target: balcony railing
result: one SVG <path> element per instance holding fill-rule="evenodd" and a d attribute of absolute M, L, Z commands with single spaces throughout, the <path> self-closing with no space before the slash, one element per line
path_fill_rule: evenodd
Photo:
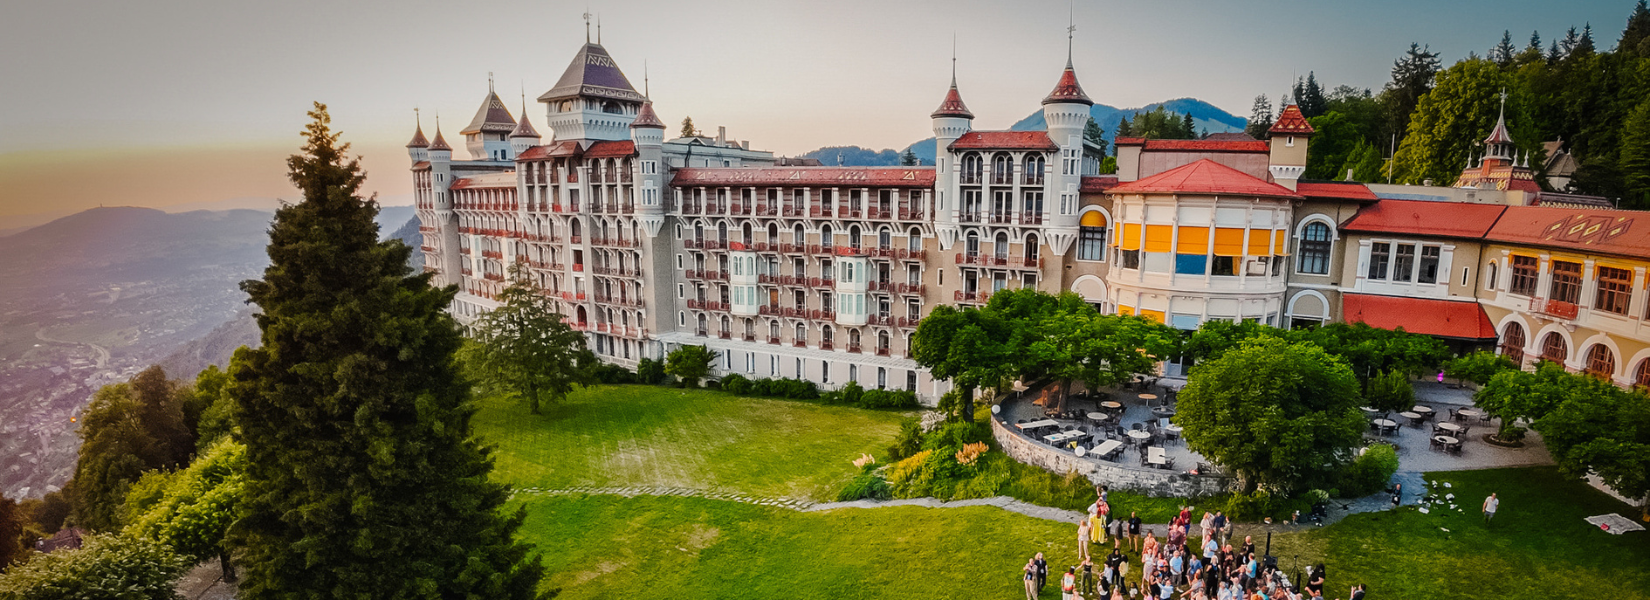
<path fill-rule="evenodd" d="M 961 290 L 954 291 L 954 300 L 957 302 L 978 303 L 983 304 L 988 302 L 991 293 L 986 291 L 980 291 L 972 293 Z"/>
<path fill-rule="evenodd" d="M 1040 225 L 1043 221 L 1043 213 L 1038 211 L 1026 211 L 1021 213 L 1021 224 L 1028 225 Z"/>
<path fill-rule="evenodd" d="M 1558 318 L 1571 320 L 1575 319 L 1578 313 L 1578 304 L 1557 300 L 1538 298 L 1531 298 L 1530 311 Z"/>

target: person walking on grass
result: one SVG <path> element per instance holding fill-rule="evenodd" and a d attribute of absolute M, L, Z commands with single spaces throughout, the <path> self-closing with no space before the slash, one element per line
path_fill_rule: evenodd
<path fill-rule="evenodd" d="M 1090 547 L 1091 528 L 1089 520 L 1084 520 L 1079 523 L 1078 534 L 1078 550 L 1077 555 L 1080 560 L 1087 560 L 1089 556 Z"/>
<path fill-rule="evenodd" d="M 1120 517 L 1113 518 L 1109 521 L 1108 526 L 1111 532 L 1114 549 L 1119 548 L 1126 535 L 1126 524 L 1127 520 Z"/>
<path fill-rule="evenodd" d="M 1129 540 L 1131 544 L 1131 551 L 1138 551 L 1139 549 L 1142 520 L 1138 516 L 1137 512 L 1131 511 L 1131 515 L 1128 524 L 1128 528 Z"/>
<path fill-rule="evenodd" d="M 1076 582 L 1075 569 L 1069 566 L 1067 572 L 1063 575 L 1061 583 L 1062 600 L 1073 600 L 1076 593 Z"/>
<path fill-rule="evenodd" d="M 1096 595 L 1097 590 L 1095 576 L 1093 569 L 1094 565 L 1090 557 L 1085 556 L 1080 565 L 1082 572 L 1080 589 L 1082 593 L 1092 597 Z"/>
<path fill-rule="evenodd" d="M 1037 569 L 1034 559 L 1028 559 L 1028 563 L 1023 568 L 1023 583 L 1027 600 L 1038 600 L 1038 594 L 1036 577 Z"/>

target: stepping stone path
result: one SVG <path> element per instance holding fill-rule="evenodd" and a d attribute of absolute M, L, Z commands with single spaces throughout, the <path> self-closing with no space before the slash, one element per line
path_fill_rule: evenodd
<path fill-rule="evenodd" d="M 559 496 L 580 494 L 591 495 L 613 495 L 630 498 L 647 495 L 701 498 L 780 508 L 802 512 L 814 512 L 850 508 L 871 508 L 901 506 L 917 506 L 931 508 L 945 508 L 975 506 L 992 506 L 1031 517 L 1076 524 L 1083 516 L 1079 512 L 1046 507 L 1023 502 L 1007 496 L 952 501 L 948 502 L 932 498 L 909 499 L 885 501 L 861 500 L 846 502 L 816 503 L 806 499 L 761 497 L 734 492 L 721 492 L 689 488 L 637 486 L 627 487 L 608 487 L 583 486 L 579 487 L 552 489 L 531 487 L 514 489 L 511 496 Z"/>

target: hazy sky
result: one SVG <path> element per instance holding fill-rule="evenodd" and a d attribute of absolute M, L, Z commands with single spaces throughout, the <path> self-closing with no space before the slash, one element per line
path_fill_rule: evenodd
<path fill-rule="evenodd" d="M 421 107 L 430 133 L 438 111 L 450 141 L 475 112 L 493 71 L 499 92 L 516 113 L 523 85 L 530 100 L 553 85 L 583 41 L 585 8 L 601 15 L 604 45 L 638 88 L 647 63 L 657 112 L 673 127 L 689 114 L 703 130 L 726 125 L 729 136 L 786 155 L 831 144 L 897 148 L 930 135 L 928 114 L 938 104 L 948 83 L 953 34 L 957 37 L 958 79 L 978 129 L 1004 128 L 1037 109 L 1065 63 L 1067 0 L 1010 2 L 863 0 L 799 3 L 751 1 L 460 2 L 13 0 L 0 13 L 0 229 L 21 214 L 75 211 L 100 204 L 162 206 L 249 197 L 291 197 L 281 157 L 294 151 L 310 100 L 329 103 L 335 124 L 365 157 L 370 187 L 390 203 L 405 203 L 411 186 L 403 146 L 412 133 L 414 106 Z M 1095 101 L 1125 108 L 1177 97 L 1198 97 L 1243 117 L 1259 92 L 1275 98 L 1298 76 L 1314 70 L 1321 82 L 1379 88 L 1393 60 L 1414 40 L 1442 52 L 1447 65 L 1472 50 L 1482 54 L 1509 28 L 1520 47 L 1535 29 L 1548 41 L 1590 21 L 1600 47 L 1613 47 L 1635 0 L 1153 1 L 1082 0 L 1075 3 L 1075 65 L 1084 88 Z M 542 106 L 532 102 L 528 114 L 546 136 Z"/>

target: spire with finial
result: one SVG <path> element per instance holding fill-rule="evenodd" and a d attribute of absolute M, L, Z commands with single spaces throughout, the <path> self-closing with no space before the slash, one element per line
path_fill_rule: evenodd
<path fill-rule="evenodd" d="M 597 13 L 597 22 L 596 29 L 597 33 L 596 42 L 599 46 L 601 43 L 601 26 L 600 17 Z"/>
<path fill-rule="evenodd" d="M 975 118 L 973 114 L 969 111 L 960 97 L 957 83 L 956 70 L 957 61 L 955 33 L 954 35 L 953 46 L 951 82 L 950 87 L 940 106 L 930 116 L 935 119 L 951 117 L 969 119 Z"/>
<path fill-rule="evenodd" d="M 1068 60 L 1062 75 L 1053 91 L 1041 103 L 1045 105 L 1060 103 L 1074 103 L 1092 106 L 1093 102 L 1086 96 L 1077 80 L 1074 69 L 1072 57 L 1072 48 L 1075 29 L 1073 8 L 1072 21 L 1068 28 Z"/>
<path fill-rule="evenodd" d="M 415 106 L 415 121 L 416 127 L 415 134 L 411 141 L 407 144 L 406 148 L 427 148 L 430 144 L 422 131 L 421 124 L 421 119 L 419 115 L 419 109 Z"/>
<path fill-rule="evenodd" d="M 585 22 L 586 28 L 586 32 L 587 44 L 591 43 L 590 24 L 590 20 L 592 16 L 588 9 L 583 13 L 582 17 Z"/>
<path fill-rule="evenodd" d="M 525 103 L 525 87 L 523 81 L 521 96 L 521 116 L 514 129 L 510 134 L 508 138 L 540 138 L 540 136 L 529 122 L 528 114 Z"/>

